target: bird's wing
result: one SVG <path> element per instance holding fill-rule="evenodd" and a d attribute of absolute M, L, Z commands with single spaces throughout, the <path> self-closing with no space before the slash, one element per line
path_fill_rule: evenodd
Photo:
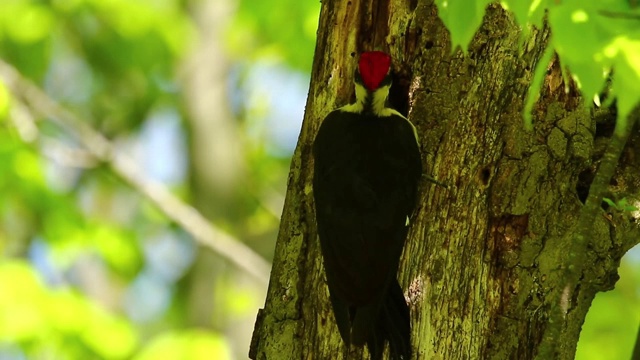
<path fill-rule="evenodd" d="M 314 143 L 314 191 L 318 229 L 327 277 L 330 291 L 351 305 L 360 305 L 374 302 L 382 297 L 389 281 L 394 278 L 408 229 L 406 220 L 411 214 L 415 205 L 417 183 L 420 177 L 420 153 L 412 129 L 405 119 L 397 118 L 384 119 L 386 123 L 368 123 L 346 120 L 334 111 L 323 122 Z"/>

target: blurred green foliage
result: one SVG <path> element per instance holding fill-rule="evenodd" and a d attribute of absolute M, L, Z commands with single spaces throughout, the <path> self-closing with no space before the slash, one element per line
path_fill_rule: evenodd
<path fill-rule="evenodd" d="M 154 341 L 140 354 L 133 359 L 136 360 L 180 360 L 203 359 L 231 359 L 231 354 L 225 340 L 219 336 L 202 331 L 194 330 L 188 331 L 172 332 L 163 335 Z"/>
<path fill-rule="evenodd" d="M 250 0 L 242 0 L 240 4 L 233 26 L 228 34 L 231 53 L 241 56 L 252 53 L 257 57 L 274 57 L 284 60 L 294 68 L 309 73 L 311 69 L 312 54 L 314 53 L 315 41 L 321 2 L 317 1 L 278 0 L 276 5 L 272 1 Z"/>
<path fill-rule="evenodd" d="M 43 284 L 31 266 L 27 262 L 20 260 L 5 260 L 0 263 L 0 339 L 21 345 L 26 355 L 35 358 L 78 359 L 125 359 L 130 357 L 139 341 L 137 332 L 127 320 L 120 316 L 110 314 L 96 304 L 72 289 L 63 289 L 51 290 Z"/>
<path fill-rule="evenodd" d="M 40 83 L 44 81 L 52 66 L 72 66 L 64 62 L 73 62 L 78 69 L 72 75 L 71 79 L 78 82 L 70 90 L 78 93 L 58 94 L 63 102 L 72 101 L 77 105 L 83 105 L 86 115 L 109 114 L 107 119 L 97 116 L 100 128 L 108 134 L 114 134 L 135 129 L 153 104 L 164 100 L 172 101 L 174 89 L 169 89 L 177 61 L 184 54 L 195 34 L 187 14 L 176 1 L 77 0 L 44 2 L 23 0 L 7 0 L 0 3 L 0 52 L 5 59 L 16 66 L 23 74 Z M 48 79 L 51 86 L 56 87 L 55 82 L 70 79 Z M 80 96 L 85 100 L 80 104 L 71 98 Z"/>
<path fill-rule="evenodd" d="M 19 94 L 11 94 L 0 81 L 0 359 L 180 359 L 189 360 L 242 358 L 248 349 L 226 323 L 211 329 L 195 329 L 186 320 L 188 302 L 184 267 L 190 266 L 188 245 L 179 245 L 185 234 L 173 226 L 167 226 L 168 219 L 112 173 L 110 168 L 83 158 L 82 148 L 67 130 L 27 112 L 20 104 Z M 0 58 L 16 68 L 54 99 L 114 141 L 132 150 L 140 146 L 142 133 L 153 127 L 159 113 L 169 113 L 178 118 L 179 136 L 189 142 L 180 73 L 186 59 L 191 56 L 201 36 L 191 13 L 202 4 L 196 0 L 1 0 L 0 5 Z M 275 59 L 290 71 L 310 71 L 320 3 L 283 0 L 264 2 L 227 0 L 236 9 L 222 38 L 228 58 L 241 65 L 242 72 L 262 58 Z M 243 186 L 254 191 L 237 200 L 247 218 L 217 219 L 225 229 L 233 234 L 269 241 L 250 240 L 265 254 L 271 253 L 279 218 L 260 204 L 263 191 L 283 191 L 289 159 L 271 155 L 263 135 L 252 140 L 243 160 L 249 165 L 248 180 Z M 260 291 L 224 277 L 215 282 L 217 313 L 226 313 L 232 319 L 254 317 L 256 307 L 262 300 Z M 164 314 L 140 315 L 146 303 L 132 309 L 130 302 L 138 291 L 151 303 L 169 295 L 169 304 L 159 305 Z M 171 185 L 184 198 L 195 197 L 187 174 Z M 237 127 L 249 134 L 255 121 L 243 121 L 246 111 L 238 112 Z M 233 351 L 229 343 L 241 343 L 243 352 Z M 241 77 L 232 87 L 248 86 Z"/>

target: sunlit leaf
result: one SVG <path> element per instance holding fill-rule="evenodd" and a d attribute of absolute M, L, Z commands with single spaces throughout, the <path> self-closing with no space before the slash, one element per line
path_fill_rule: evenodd
<path fill-rule="evenodd" d="M 502 3 L 506 4 L 507 9 L 513 12 L 518 23 L 525 31 L 529 23 L 540 28 L 545 9 L 544 2 L 543 0 L 507 0 Z"/>
<path fill-rule="evenodd" d="M 88 302 L 75 292 L 68 291 L 52 293 L 47 304 L 47 309 L 49 318 L 53 326 L 60 331 L 67 333 L 74 334 L 82 333 L 86 327 L 89 320 L 90 314 L 88 307 Z"/>
<path fill-rule="evenodd" d="M 92 242 L 97 248 L 107 263 L 113 267 L 118 272 L 133 276 L 140 266 L 141 256 L 139 247 L 134 237 L 124 231 L 108 226 L 96 226 L 96 229 L 89 234 Z"/>
<path fill-rule="evenodd" d="M 0 81 L 0 122 L 1 122 L 6 119 L 9 112 L 10 102 L 10 94 L 8 90 L 2 81 Z"/>
<path fill-rule="evenodd" d="M 532 115 L 532 110 L 539 93 L 546 71 L 553 56 L 553 51 L 550 46 L 547 46 L 542 56 L 536 65 L 533 78 L 528 90 L 526 102 L 523 111 L 524 125 L 527 130 L 533 130 Z"/>
<path fill-rule="evenodd" d="M 640 38 L 636 39 L 630 39 L 624 36 L 620 36 L 613 42 L 619 48 L 616 53 L 615 70 L 613 86 L 613 92 L 617 98 L 619 130 L 626 128 L 627 117 L 640 100 Z"/>
<path fill-rule="evenodd" d="M 122 319 L 112 315 L 86 299 L 67 289 L 46 289 L 31 266 L 23 261 L 1 261 L 0 266 L 0 340 L 29 344 L 36 347 L 58 347 L 57 339 L 80 340 L 103 359 L 123 359 L 129 357 L 137 345 L 138 336 L 129 323 Z"/>
<path fill-rule="evenodd" d="M 216 293 L 225 294 L 223 298 L 224 308 L 236 316 L 246 316 L 258 306 L 260 305 L 256 300 L 258 297 L 253 288 L 242 285 L 230 279 L 227 279 L 216 282 Z"/>
<path fill-rule="evenodd" d="M 19 341 L 30 339 L 35 337 L 47 328 L 47 320 L 40 307 L 46 295 L 44 287 L 31 267 L 24 261 L 0 261 L 0 340 Z"/>
<path fill-rule="evenodd" d="M 160 336 L 155 339 L 139 354 L 133 360 L 208 360 L 212 359 L 221 360 L 231 360 L 231 354 L 230 349 L 226 341 L 220 336 L 209 332 L 194 330 L 181 332 L 171 332 Z"/>
<path fill-rule="evenodd" d="M 454 50 L 459 46 L 466 52 L 467 47 L 481 24 L 484 16 L 485 8 L 489 1 L 479 0 L 473 1 L 451 0 L 438 0 L 436 3 L 438 7 L 438 14 L 451 34 L 452 49 Z"/>
<path fill-rule="evenodd" d="M 562 29 L 562 31 L 554 31 L 552 43 L 560 58 L 561 63 L 567 66 L 576 79 L 585 97 L 591 98 L 603 89 L 605 81 L 605 74 L 608 64 L 603 62 L 595 62 L 596 55 L 604 46 L 603 36 L 599 32 L 595 25 L 595 11 L 589 8 L 564 5 L 553 7 L 549 12 L 549 22 L 554 29 Z"/>
<path fill-rule="evenodd" d="M 23 181 L 38 183 L 43 183 L 44 180 L 40 164 L 40 159 L 32 152 L 26 150 L 22 150 L 17 153 L 14 160 L 14 169 L 17 175 L 21 177 Z"/>
<path fill-rule="evenodd" d="M 314 23 L 317 24 L 321 3 L 317 1 L 279 0 L 272 1 L 252 0 L 241 0 L 238 12 L 228 32 L 227 44 L 231 54 L 240 57 L 253 59 L 263 56 L 271 56 L 283 61 L 294 68 L 309 71 L 313 57 L 313 51 L 315 44 L 315 34 Z"/>
<path fill-rule="evenodd" d="M 87 326 L 80 335 L 85 342 L 90 347 L 103 358 L 112 359 L 123 359 L 129 357 L 137 345 L 138 339 L 137 335 L 131 325 L 122 319 L 112 316 L 96 306 L 91 306 L 89 320 Z"/>
<path fill-rule="evenodd" d="M 4 13 L 2 17 L 7 34 L 13 39 L 20 43 L 33 43 L 41 40 L 45 37 L 49 36 L 52 30 L 54 23 L 54 17 L 49 8 L 42 5 L 29 2 L 17 2 L 12 5 L 6 6 L 3 10 Z"/>

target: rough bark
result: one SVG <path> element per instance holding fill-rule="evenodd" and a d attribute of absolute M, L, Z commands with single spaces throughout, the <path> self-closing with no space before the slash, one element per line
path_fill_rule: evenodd
<path fill-rule="evenodd" d="M 448 190 L 424 181 L 420 190 L 420 205 L 402 257 L 399 279 L 411 307 L 413 343 L 417 359 L 533 359 L 549 324 L 549 313 L 562 286 L 561 269 L 584 199 L 602 152 L 601 142 L 608 136 L 605 125 L 613 121 L 609 110 L 587 111 L 573 83 L 565 90 L 557 58 L 551 62 L 534 111 L 534 131 L 524 131 L 522 111 L 533 72 L 550 36 L 548 29 L 533 29 L 521 47 L 519 30 L 510 15 L 496 5 L 489 6 L 483 23 L 465 54 L 451 49 L 448 32 L 438 18 L 436 7 L 429 1 L 328 1 L 323 1 L 315 60 L 304 123 L 292 163 L 287 195 L 265 308 L 259 313 L 250 355 L 255 359 L 359 359 L 367 356 L 356 349 L 346 350 L 340 340 L 330 308 L 316 235 L 311 185 L 312 167 L 311 144 L 322 118 L 334 107 L 347 103 L 353 91 L 351 81 L 357 53 L 378 48 L 393 55 L 396 75 L 391 96 L 392 104 L 415 124 L 420 135 L 424 172 L 449 185 Z M 604 213 L 596 217 L 585 258 L 588 263 L 567 304 L 568 314 L 559 329 L 555 358 L 572 360 L 583 320 L 596 293 L 614 287 L 620 257 L 638 241 L 638 227 L 626 212 Z M 627 175 L 639 168 L 637 156 L 622 157 L 618 177 L 627 180 L 611 191 L 638 194 L 638 181 Z M 633 140 L 629 152 L 636 153 Z"/>

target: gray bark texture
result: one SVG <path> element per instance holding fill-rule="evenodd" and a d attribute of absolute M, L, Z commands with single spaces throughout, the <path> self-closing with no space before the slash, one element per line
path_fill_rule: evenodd
<path fill-rule="evenodd" d="M 360 51 L 382 50 L 392 54 L 395 74 L 390 103 L 413 122 L 419 133 L 425 173 L 449 185 L 448 190 L 425 181 L 420 186 L 420 202 L 403 254 L 398 277 L 411 308 L 413 349 L 416 359 L 534 359 L 544 340 L 553 345 L 548 352 L 550 358 L 573 359 L 584 318 L 596 293 L 614 288 L 620 257 L 640 239 L 638 227 L 631 213 L 599 208 L 585 247 L 578 256 L 581 271 L 579 283 L 566 285 L 563 269 L 580 213 L 615 124 L 614 109 L 587 110 L 573 83 L 565 87 L 557 58 L 550 61 L 533 115 L 533 131 L 524 130 L 522 115 L 526 96 L 536 66 L 550 38 L 549 29 L 532 29 L 524 42 L 512 16 L 497 5 L 489 5 L 482 25 L 466 52 L 451 49 L 449 34 L 438 17 L 435 5 L 428 0 L 347 1 L 325 0 L 322 7 L 315 58 L 304 123 L 292 162 L 286 199 L 265 308 L 259 312 L 250 353 L 251 359 L 368 359 L 366 351 L 345 348 L 339 336 L 330 306 L 316 231 L 311 183 L 313 163 L 311 145 L 320 123 L 331 110 L 353 100 L 352 74 Z M 610 198 L 639 198 L 640 140 L 636 129 L 625 149 L 606 196 Z M 561 323 L 549 323 L 550 312 L 560 306 L 565 310 Z"/>

